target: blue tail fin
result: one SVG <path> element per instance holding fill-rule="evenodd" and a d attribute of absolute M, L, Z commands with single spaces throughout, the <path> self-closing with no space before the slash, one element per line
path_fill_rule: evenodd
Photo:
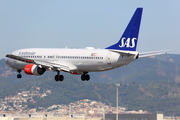
<path fill-rule="evenodd" d="M 139 31 L 141 19 L 143 8 L 137 8 L 134 14 L 125 30 L 119 41 L 115 44 L 106 48 L 107 49 L 125 50 L 128 51 L 136 51 L 137 44 Z"/>

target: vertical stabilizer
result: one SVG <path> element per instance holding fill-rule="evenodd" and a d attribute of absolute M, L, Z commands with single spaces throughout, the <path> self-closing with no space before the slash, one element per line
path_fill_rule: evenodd
<path fill-rule="evenodd" d="M 120 39 L 117 43 L 113 45 L 106 48 L 107 49 L 123 50 L 130 51 L 136 51 L 137 44 L 138 40 L 138 36 L 139 32 L 141 19 L 143 8 L 137 8 L 129 23 Z"/>

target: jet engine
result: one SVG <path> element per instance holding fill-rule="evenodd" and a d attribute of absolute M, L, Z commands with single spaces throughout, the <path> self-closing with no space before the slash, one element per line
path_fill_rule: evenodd
<path fill-rule="evenodd" d="M 24 72 L 29 75 L 41 75 L 47 70 L 45 68 L 41 68 L 34 64 L 27 64 L 24 68 Z"/>

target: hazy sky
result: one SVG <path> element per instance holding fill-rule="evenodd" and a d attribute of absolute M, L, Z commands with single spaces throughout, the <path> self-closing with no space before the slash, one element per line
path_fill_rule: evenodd
<path fill-rule="evenodd" d="M 0 0 L 0 58 L 5 58 L 5 55 L 14 51 L 18 49 L 25 48 L 35 48 L 46 47 L 55 48 L 64 47 L 83 48 L 87 47 L 104 48 L 109 46 L 117 42 L 122 34 L 134 12 L 137 7 L 143 7 L 143 14 L 142 18 L 138 44 L 137 49 L 140 52 L 146 52 L 151 51 L 171 49 L 176 49 L 170 53 L 180 54 L 180 0 L 50 0 L 5 0 Z"/>

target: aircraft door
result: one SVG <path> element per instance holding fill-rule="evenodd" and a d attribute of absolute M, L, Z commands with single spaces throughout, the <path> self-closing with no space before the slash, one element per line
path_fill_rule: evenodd
<path fill-rule="evenodd" d="M 52 61 L 57 61 L 56 57 L 57 56 L 53 54 L 52 59 Z"/>
<path fill-rule="evenodd" d="M 57 54 L 53 56 L 56 58 L 53 60 L 58 61 L 58 55 Z"/>
<path fill-rule="evenodd" d="M 111 64 L 111 58 L 110 60 L 111 54 L 111 53 L 110 51 L 107 55 L 106 59 L 107 63 L 107 64 Z"/>

